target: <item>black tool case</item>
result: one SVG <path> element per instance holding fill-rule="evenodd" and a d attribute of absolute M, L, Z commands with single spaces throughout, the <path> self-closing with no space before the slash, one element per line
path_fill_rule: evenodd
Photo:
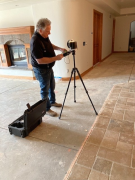
<path fill-rule="evenodd" d="M 10 124 L 8 126 L 10 134 L 14 134 L 15 135 L 23 138 L 25 137 L 34 129 L 42 122 L 42 117 L 45 115 L 46 111 L 46 98 L 45 100 L 41 100 L 39 101 L 35 104 L 31 106 L 28 103 L 27 106 L 29 108 L 24 111 L 24 115 L 23 115 L 16 120 Z"/>

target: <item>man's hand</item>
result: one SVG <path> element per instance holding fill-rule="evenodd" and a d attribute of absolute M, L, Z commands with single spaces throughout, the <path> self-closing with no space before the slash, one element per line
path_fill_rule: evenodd
<path fill-rule="evenodd" d="M 67 50 L 63 48 L 57 46 L 53 44 L 52 45 L 54 50 L 58 50 L 62 52 L 63 53 L 67 52 Z"/>
<path fill-rule="evenodd" d="M 63 48 L 60 48 L 60 51 L 63 53 L 67 52 L 67 50 Z"/>
<path fill-rule="evenodd" d="M 57 61 L 58 60 L 61 60 L 63 58 L 63 54 L 60 54 L 56 56 Z"/>

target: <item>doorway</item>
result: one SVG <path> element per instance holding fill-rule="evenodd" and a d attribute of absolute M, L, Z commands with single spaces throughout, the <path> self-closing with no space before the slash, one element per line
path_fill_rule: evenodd
<path fill-rule="evenodd" d="M 132 23 L 131 21 L 130 30 L 129 41 L 129 45 L 128 52 L 135 52 L 135 21 L 133 21 Z"/>
<path fill-rule="evenodd" d="M 93 18 L 93 65 L 97 65 L 96 64 L 101 61 L 102 47 L 102 34 L 103 18 L 103 14 L 95 10 L 94 9 Z"/>

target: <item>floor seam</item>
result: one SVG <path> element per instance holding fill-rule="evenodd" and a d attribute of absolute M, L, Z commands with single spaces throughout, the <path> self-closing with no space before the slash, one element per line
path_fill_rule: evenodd
<path fill-rule="evenodd" d="M 62 147 L 76 151 L 80 151 L 77 149 L 76 149 L 64 146 L 58 144 L 52 143 L 48 141 L 46 141 L 42 139 L 36 138 L 32 136 L 28 136 L 26 137 L 31 137 L 31 138 L 40 140 L 46 142 L 50 144 L 56 145 Z"/>
<path fill-rule="evenodd" d="M 0 127 L 0 129 L 8 130 L 8 129 Z"/>
<path fill-rule="evenodd" d="M 36 138 L 32 136 L 27 135 L 29 136 L 26 137 L 31 137 L 31 138 L 40 140 L 46 142 L 50 144 L 56 145 L 62 147 L 72 150 L 76 151 L 80 151 L 77 149 L 76 149 L 64 146 L 58 144 L 52 143 L 48 141 L 43 140 L 38 138 Z M 0 127 L 0 129 L 7 130 L 8 132 L 8 129 Z"/>
<path fill-rule="evenodd" d="M 26 82 L 24 83 L 19 85 L 14 87 L 15 88 L 12 88 L 1 93 L 0 94 L 0 95 L 5 93 L 11 90 L 23 85 L 24 84 L 28 83 Z"/>

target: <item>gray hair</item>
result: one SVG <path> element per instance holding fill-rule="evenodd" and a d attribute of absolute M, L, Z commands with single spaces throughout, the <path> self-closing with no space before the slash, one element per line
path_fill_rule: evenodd
<path fill-rule="evenodd" d="M 51 21 L 49 19 L 45 18 L 40 18 L 42 19 L 39 19 L 36 25 L 36 28 L 38 32 L 41 28 L 43 30 L 47 27 L 45 26 L 51 25 Z"/>

